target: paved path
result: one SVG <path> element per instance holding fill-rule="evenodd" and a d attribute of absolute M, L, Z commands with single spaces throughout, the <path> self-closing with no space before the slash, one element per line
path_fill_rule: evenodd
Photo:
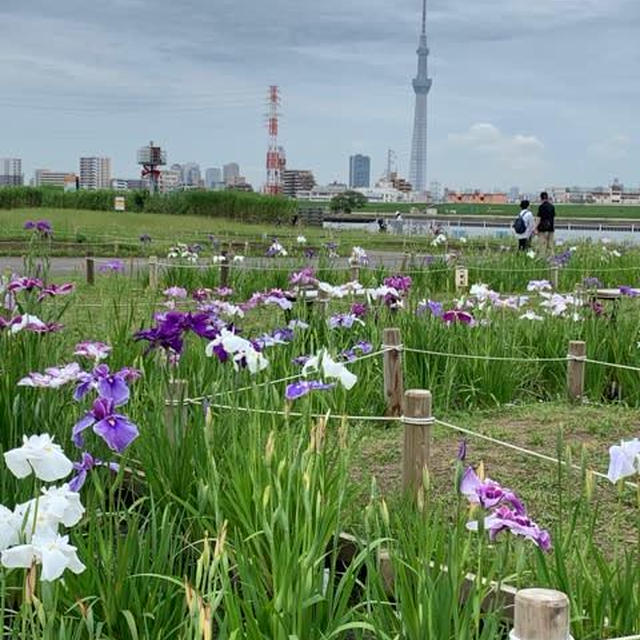
<path fill-rule="evenodd" d="M 306 264 L 313 264 L 315 260 L 305 260 L 301 257 L 299 261 L 272 259 L 268 259 L 260 257 L 249 257 L 242 263 L 233 264 L 232 269 L 242 269 L 243 265 L 251 267 L 282 268 L 294 267 Z M 52 275 L 66 275 L 85 272 L 85 257 L 55 257 L 50 259 L 51 271 Z M 404 254 L 400 252 L 393 252 L 369 251 L 370 262 L 372 266 L 383 265 L 389 267 L 400 267 L 404 258 Z M 0 257 L 0 272 L 7 270 L 18 273 L 23 272 L 23 261 L 21 257 Z M 348 268 L 348 258 L 341 257 L 331 264 L 337 268 Z M 147 265 L 149 261 L 145 258 L 133 258 L 133 264 L 136 269 Z M 104 263 L 115 258 L 102 257 L 95 258 L 96 270 Z M 120 258 L 129 272 L 130 258 Z M 206 266 L 206 259 L 201 263 Z"/>

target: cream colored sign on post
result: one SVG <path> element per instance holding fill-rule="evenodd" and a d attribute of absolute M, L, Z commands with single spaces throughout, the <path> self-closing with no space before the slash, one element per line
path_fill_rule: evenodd
<path fill-rule="evenodd" d="M 114 210 L 117 211 L 126 211 L 125 197 L 121 196 L 116 196 L 114 199 Z"/>
<path fill-rule="evenodd" d="M 461 267 L 457 267 L 455 271 L 455 285 L 456 289 L 466 289 L 468 286 L 468 269 Z"/>

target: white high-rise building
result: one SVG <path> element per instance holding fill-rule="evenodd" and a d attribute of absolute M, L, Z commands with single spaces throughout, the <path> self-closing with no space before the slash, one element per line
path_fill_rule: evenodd
<path fill-rule="evenodd" d="M 205 187 L 208 189 L 216 189 L 218 185 L 222 182 L 222 172 L 220 168 L 208 168 L 205 172 Z"/>
<path fill-rule="evenodd" d="M 109 189 L 111 186 L 111 159 L 107 157 L 80 157 L 80 188 L 93 190 L 98 189 Z"/>
<path fill-rule="evenodd" d="M 22 161 L 20 158 L 0 158 L 0 186 L 18 186 L 23 184 Z"/>
<path fill-rule="evenodd" d="M 229 185 L 234 184 L 236 180 L 240 175 L 239 165 L 234 162 L 223 165 L 223 180 L 225 184 Z"/>

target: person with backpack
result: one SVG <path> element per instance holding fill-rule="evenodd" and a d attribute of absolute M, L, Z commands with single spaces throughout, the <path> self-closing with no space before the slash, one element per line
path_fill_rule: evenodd
<path fill-rule="evenodd" d="M 536 231 L 544 248 L 545 254 L 553 254 L 554 248 L 554 232 L 555 210 L 554 206 L 550 201 L 547 191 L 543 191 L 540 195 L 541 203 L 538 208 L 538 221 Z"/>
<path fill-rule="evenodd" d="M 531 238 L 535 229 L 535 222 L 533 214 L 529 209 L 530 203 L 527 199 L 521 201 L 520 206 L 520 211 L 512 226 L 516 237 L 518 240 L 518 249 L 522 251 L 528 249 L 531 243 Z"/>

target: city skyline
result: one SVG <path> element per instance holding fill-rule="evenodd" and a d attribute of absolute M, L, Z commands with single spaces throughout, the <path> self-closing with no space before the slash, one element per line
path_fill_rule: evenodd
<path fill-rule="evenodd" d="M 115 0 L 109 6 L 80 4 L 77 0 L 60 0 L 55 6 L 38 0 L 1 9 L 4 56 L 0 57 L 0 78 L 10 90 L 0 101 L 0 118 L 13 125 L 4 129 L 0 156 L 22 158 L 25 176 L 44 166 L 55 170 L 74 169 L 80 156 L 106 156 L 114 158 L 113 176 L 136 178 L 135 149 L 146 140 L 155 139 L 167 150 L 170 163 L 196 159 L 202 166 L 220 166 L 234 158 L 257 189 L 264 183 L 264 88 L 277 81 L 283 93 L 281 141 L 286 149 L 290 166 L 311 168 L 320 183 L 346 179 L 347 157 L 361 151 L 372 157 L 372 179 L 383 173 L 386 148 L 397 150 L 400 173 L 408 178 L 413 95 L 409 83 L 415 69 L 415 38 L 419 12 L 416 0 L 403 0 L 391 6 L 378 0 L 355 0 L 346 7 L 334 0 L 327 0 L 321 11 L 315 4 L 276 0 L 268 6 L 223 1 L 214 11 L 202 0 L 190 0 L 188 7 L 165 0 Z M 539 1 L 535 4 L 493 0 L 429 0 L 430 74 L 437 82 L 429 98 L 429 181 L 489 189 L 517 184 L 528 190 L 543 184 L 599 184 L 606 175 L 634 185 L 639 180 L 631 153 L 640 141 L 634 106 L 640 101 L 640 90 L 635 79 L 639 53 L 634 34 L 640 21 L 640 5 L 630 0 Z"/>

